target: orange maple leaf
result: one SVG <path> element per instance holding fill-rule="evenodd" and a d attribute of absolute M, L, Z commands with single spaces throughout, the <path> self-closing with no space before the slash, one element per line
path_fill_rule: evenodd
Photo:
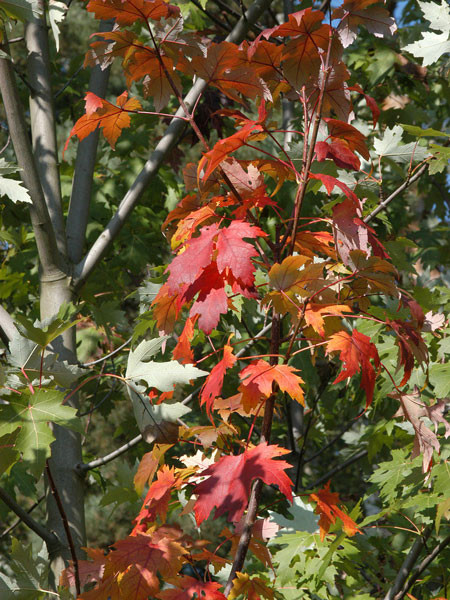
<path fill-rule="evenodd" d="M 130 126 L 130 117 L 128 112 L 135 112 L 141 108 L 141 104 L 137 99 L 133 98 L 128 99 L 128 92 L 126 91 L 116 98 L 117 106 L 101 98 L 90 92 L 86 94 L 85 98 L 86 114 L 81 117 L 74 125 L 64 146 L 63 155 L 67 148 L 71 138 L 76 135 L 81 142 L 84 139 L 92 132 L 99 127 L 103 129 L 103 134 L 113 148 L 123 129 Z"/>
<path fill-rule="evenodd" d="M 142 459 L 141 459 L 136 473 L 133 480 L 135 488 L 138 494 L 141 495 L 146 484 L 151 484 L 154 476 L 161 460 L 165 452 L 172 447 L 172 444 L 155 444 L 152 450 L 143 455 Z"/>
<path fill-rule="evenodd" d="M 309 500 L 317 503 L 315 513 L 320 515 L 319 523 L 320 531 L 320 537 L 322 541 L 329 530 L 330 526 L 336 522 L 336 518 L 340 518 L 343 524 L 344 530 L 350 537 L 361 531 L 351 517 L 340 509 L 338 505 L 340 502 L 338 493 L 331 493 L 329 489 L 330 487 L 330 482 L 328 482 L 323 489 L 315 493 L 309 495 Z"/>
<path fill-rule="evenodd" d="M 325 334 L 324 324 L 325 325 L 324 319 L 327 316 L 344 316 L 344 313 L 349 313 L 353 311 L 348 305 L 327 305 L 311 303 L 308 303 L 304 316 L 306 324 L 312 326 L 315 331 L 324 338 Z"/>
<path fill-rule="evenodd" d="M 272 589 L 268 587 L 262 579 L 258 577 L 251 577 L 247 574 L 237 572 L 236 577 L 233 583 L 233 586 L 227 600 L 234 600 L 243 596 L 249 600 L 260 600 L 264 598 L 268 600 L 274 600 L 274 593 Z"/>
<path fill-rule="evenodd" d="M 233 152 L 245 144 L 252 134 L 264 131 L 264 124 L 267 118 L 267 113 L 265 107 L 265 101 L 262 99 L 258 111 L 258 120 L 251 120 L 246 118 L 238 111 L 227 115 L 235 119 L 244 126 L 234 134 L 226 138 L 219 140 L 211 150 L 205 154 L 199 163 L 198 169 L 199 174 L 206 164 L 207 166 L 202 178 L 204 182 L 218 166 L 223 161 Z"/>
<path fill-rule="evenodd" d="M 182 332 L 173 351 L 173 358 L 184 364 L 194 363 L 194 358 L 192 349 L 190 343 L 194 336 L 194 328 L 197 317 L 192 318 L 188 317 Z"/>
<path fill-rule="evenodd" d="M 180 313 L 182 306 L 182 302 L 179 294 L 170 292 L 168 284 L 166 282 L 160 289 L 152 303 L 153 314 L 157 321 L 158 330 L 166 333 L 170 333 L 174 330 L 175 323 Z"/>
<path fill-rule="evenodd" d="M 361 371 L 362 375 L 360 387 L 364 389 L 366 393 L 366 408 L 372 403 L 376 374 L 375 370 L 370 361 L 372 358 L 378 370 L 380 365 L 380 361 L 376 347 L 370 340 L 368 336 L 360 333 L 354 329 L 351 336 L 345 331 L 338 332 L 331 336 L 327 345 L 327 354 L 336 351 L 340 352 L 340 357 L 345 366 L 333 383 L 337 383 L 346 379 Z"/>
<path fill-rule="evenodd" d="M 281 391 L 287 392 L 291 398 L 304 405 L 304 398 L 303 391 L 300 384 L 305 382 L 295 373 L 299 370 L 287 365 L 271 365 L 265 361 L 260 359 L 253 362 L 247 367 L 242 370 L 240 374 L 241 383 L 238 389 L 242 394 L 242 403 L 246 411 L 256 406 L 264 398 L 268 398 L 272 394 L 273 382 L 277 383 Z"/>
<path fill-rule="evenodd" d="M 143 529 L 141 525 L 154 522 L 158 515 L 163 522 L 165 519 L 172 490 L 179 488 L 182 483 L 181 478 L 176 473 L 175 469 L 164 466 L 158 472 L 157 479 L 151 484 L 143 503 L 141 510 L 135 520 L 136 524 L 132 534 Z"/>

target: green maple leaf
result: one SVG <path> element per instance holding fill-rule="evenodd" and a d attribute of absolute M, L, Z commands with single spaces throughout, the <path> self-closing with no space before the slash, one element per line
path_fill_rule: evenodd
<path fill-rule="evenodd" d="M 76 415 L 76 409 L 62 404 L 64 397 L 64 393 L 57 390 L 40 389 L 33 394 L 28 390 L 24 390 L 21 394 L 13 394 L 8 397 L 8 404 L 0 406 L 0 436 L 8 434 L 20 427 L 20 431 L 15 441 L 15 449 L 20 451 L 24 460 L 29 461 L 32 474 L 39 477 L 43 470 L 45 461 L 50 456 L 50 445 L 55 439 L 49 424 L 51 422 L 68 427 L 76 431 L 82 432 L 81 424 Z"/>
<path fill-rule="evenodd" d="M 430 22 L 429 28 L 439 32 L 437 33 L 428 31 L 421 33 L 423 38 L 402 48 L 417 58 L 423 58 L 423 65 L 426 66 L 433 64 L 444 54 L 450 52 L 450 42 L 449 38 L 450 28 L 450 9 L 446 1 L 442 0 L 440 5 L 433 2 L 419 2 L 422 11 L 425 19 Z"/>
<path fill-rule="evenodd" d="M 168 392 L 173 390 L 176 384 L 187 384 L 192 380 L 202 376 L 208 375 L 207 371 L 200 370 L 192 365 L 182 365 L 176 361 L 158 362 L 148 361 L 161 347 L 168 337 L 163 337 L 141 342 L 135 350 L 130 352 L 126 374 L 126 378 L 135 381 L 145 381 L 148 387 L 154 387 L 163 392 Z"/>
<path fill-rule="evenodd" d="M 133 406 L 134 414 L 140 430 L 142 434 L 152 437 L 155 431 L 160 433 L 164 440 L 163 423 L 174 423 L 191 409 L 178 402 L 174 403 L 166 402 L 159 405 L 152 405 L 149 400 L 144 394 L 146 388 L 138 383 L 144 380 L 148 387 L 153 387 L 163 392 L 169 392 L 173 390 L 176 384 L 188 384 L 192 379 L 209 374 L 191 365 L 182 365 L 176 361 L 158 362 L 148 360 L 157 353 L 168 338 L 165 336 L 141 342 L 136 349 L 130 352 L 126 374 L 126 378 L 130 380 L 128 390 Z"/>
<path fill-rule="evenodd" d="M 374 147 L 376 152 L 379 156 L 389 158 L 395 162 L 404 163 L 409 163 L 411 160 L 416 161 L 422 161 L 430 154 L 426 148 L 419 146 L 414 142 L 402 144 L 402 136 L 403 132 L 401 126 L 397 125 L 391 129 L 387 128 L 384 132 L 383 139 L 374 139 Z"/>

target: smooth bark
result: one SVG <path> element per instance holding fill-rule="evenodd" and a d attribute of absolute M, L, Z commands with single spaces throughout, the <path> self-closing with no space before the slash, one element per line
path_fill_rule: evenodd
<path fill-rule="evenodd" d="M 39 4 L 43 15 L 26 24 L 25 37 L 28 54 L 27 62 L 29 83 L 32 90 L 30 97 L 30 113 L 33 150 L 41 184 L 47 207 L 54 231 L 59 252 L 62 256 L 66 256 L 66 240 L 64 230 L 57 148 L 55 119 L 51 81 L 51 74 L 47 27 L 43 2 L 40 0 Z"/>
<path fill-rule="evenodd" d="M 66 226 L 68 253 L 70 261 L 75 264 L 81 261 L 82 257 L 90 211 L 94 173 L 100 129 L 98 128 L 86 138 L 80 142 L 78 147 L 70 202 Z M 102 98 L 105 98 L 110 72 L 110 67 L 102 69 L 99 64 L 92 69 L 89 84 L 89 91 Z M 101 21 L 99 31 L 103 32 L 110 31 L 113 25 L 112 21 Z"/>

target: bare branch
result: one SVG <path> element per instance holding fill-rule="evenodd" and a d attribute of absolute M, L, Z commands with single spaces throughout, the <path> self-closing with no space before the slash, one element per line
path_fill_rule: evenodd
<path fill-rule="evenodd" d="M 55 235 L 58 248 L 62 256 L 66 256 L 67 252 L 63 218 L 56 135 L 55 116 L 51 83 L 51 75 L 48 39 L 48 33 L 43 0 L 39 0 L 38 4 L 42 10 L 41 16 L 36 16 L 25 26 L 25 37 L 28 54 L 27 62 L 29 83 L 31 88 L 30 101 L 30 109 L 33 149 L 42 188 Z"/>
<path fill-rule="evenodd" d="M 92 194 L 93 176 L 95 166 L 100 129 L 98 128 L 86 138 L 79 143 L 75 165 L 74 176 L 66 228 L 68 254 L 72 263 L 76 264 L 81 260 L 82 256 Z M 96 65 L 91 72 L 88 90 L 101 98 L 105 98 L 110 72 L 110 67 L 102 69 L 100 65 Z M 99 32 L 111 31 L 113 25 L 113 21 L 100 21 Z"/>
<path fill-rule="evenodd" d="M 184 130 L 185 122 L 179 118 L 185 114 L 181 106 L 172 120 L 165 133 L 118 207 L 117 211 L 81 262 L 76 265 L 73 281 L 74 288 L 79 289 L 90 275 L 119 233 L 135 206 L 153 178 L 157 173 L 166 156 L 178 140 Z M 242 17 L 225 40 L 237 43 L 242 40 L 249 28 L 270 5 L 271 0 L 256 0 Z M 208 85 L 205 81 L 198 79 L 183 101 L 190 111 L 201 94 Z"/>
<path fill-rule="evenodd" d="M 75 470 L 80 474 L 84 474 L 86 472 L 90 470 L 108 463 L 126 452 L 131 448 L 136 445 L 143 440 L 142 434 L 140 434 L 119 448 L 107 455 L 101 458 L 96 459 L 87 463 L 80 463 L 75 466 Z"/>
<path fill-rule="evenodd" d="M 57 537 L 43 526 L 37 522 L 20 506 L 16 502 L 4 489 L 0 488 L 0 498 L 21 520 L 25 524 L 41 538 L 46 543 L 49 548 L 53 548 L 61 545 L 61 544 Z"/>
<path fill-rule="evenodd" d="M 409 177 L 391 194 L 374 209 L 370 214 L 365 217 L 364 222 L 368 223 L 377 215 L 387 207 L 393 200 L 413 183 L 419 179 L 425 172 L 429 164 L 425 162 L 413 176 Z"/>
<path fill-rule="evenodd" d="M 15 77 L 11 63 L 7 58 L 0 58 L 0 87 L 2 95 L 10 133 L 18 163 L 21 169 L 21 178 L 29 192 L 32 200 L 30 207 L 30 214 L 42 269 L 43 278 L 50 280 L 57 280 L 65 277 L 63 262 L 58 249 L 54 231 L 50 219 L 29 139 L 23 109 L 17 88 Z M 1 44 L 0 49 L 8 55 L 8 48 L 6 44 Z"/>

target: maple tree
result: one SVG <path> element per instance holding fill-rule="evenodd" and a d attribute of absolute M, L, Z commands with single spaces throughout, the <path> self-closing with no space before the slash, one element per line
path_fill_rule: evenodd
<path fill-rule="evenodd" d="M 103 23 L 93 35 L 83 64 L 97 74 L 84 97 L 84 113 L 66 122 L 61 166 L 54 130 L 48 75 L 49 62 L 45 7 L 25 3 L 21 9 L 2 1 L 1 18 L 26 21 L 27 48 L 43 65 L 31 67 L 33 149 L 29 142 L 5 31 L 0 67 L 5 112 L 23 183 L 2 176 L 0 191 L 15 201 L 28 203 L 39 259 L 40 321 L 20 303 L 16 315 L 0 312 L 1 333 L 5 348 L 4 398 L 0 407 L 1 476 L 0 499 L 45 541 L 52 568 L 47 582 L 44 567 L 13 545 L 16 576 L 0 578 L 0 592 L 31 591 L 40 599 L 48 589 L 59 598 L 148 600 L 316 598 L 403 598 L 412 588 L 426 600 L 449 592 L 443 568 L 449 547 L 448 449 L 448 322 L 444 312 L 449 300 L 441 285 L 419 286 L 421 263 L 409 267 L 413 244 L 403 236 L 421 226 L 401 219 L 398 231 L 385 215 L 421 177 L 443 175 L 448 157 L 448 133 L 390 121 L 390 103 L 411 101 L 385 94 L 374 48 L 396 44 L 397 23 L 379 0 L 346 0 L 341 4 L 285 6 L 284 18 L 266 21 L 270 2 L 255 1 L 224 37 L 223 31 L 191 25 L 185 3 L 150 0 L 89 0 L 82 9 Z M 140 283 L 130 325 L 116 305 L 95 304 L 105 291 L 89 280 L 171 150 L 171 163 L 165 184 L 172 194 L 156 220 L 141 212 L 134 228 L 161 227 L 168 245 L 155 232 L 151 272 L 145 281 L 127 268 L 128 240 L 117 250 L 108 286 L 118 301 Z M 102 548 L 86 546 L 82 478 L 145 441 L 152 448 L 134 455 L 139 465 L 126 467 L 100 504 L 131 503 L 123 536 L 112 533 Z M 171 122 L 119 205 L 104 192 L 103 203 L 113 215 L 101 213 L 89 230 L 88 213 L 98 140 L 104 139 L 104 159 L 96 172 L 99 189 L 114 172 L 118 178 L 138 134 Z M 92 418 L 110 396 L 127 398 L 133 418 L 124 416 L 119 431 L 137 430 L 135 438 L 98 461 L 81 452 Z M 424 59 L 423 68 L 446 58 L 449 30 L 439 23 L 450 14 L 445 4 L 421 3 L 440 49 L 425 53 L 420 42 L 401 47 L 396 63 L 444 86 L 440 63 L 426 75 L 403 51 Z M 48 491 L 49 530 L 21 510 L 15 490 L 44 481 Z M 80 358 L 84 327 L 94 333 L 106 356 Z M 358 460 L 368 460 L 365 479 L 352 472 L 352 487 L 332 477 Z M 57 45 L 64 6 L 55 1 L 46 9 Z M 115 101 L 106 100 L 106 84 L 113 61 L 121 73 Z M 59 180 L 73 173 L 72 198 L 65 212 Z M 6 263 L 14 264 L 18 236 L 4 234 Z M 391 529 L 413 541 L 383 549 Z M 342 449 L 348 460 L 330 472 L 319 462 L 333 461 Z M 201 3 L 191 15 L 221 22 Z M 79 405 L 101 390 L 108 393 L 83 412 Z M 418 563 L 432 535 L 434 548 Z M 424 143 L 423 138 L 445 138 L 444 144 Z M 1 173 L 15 172 L 13 165 L 0 163 Z M 188 130 L 192 148 L 180 141 Z M 69 166 L 79 142 L 75 167 Z M 360 42 L 365 51 L 351 50 Z"/>

